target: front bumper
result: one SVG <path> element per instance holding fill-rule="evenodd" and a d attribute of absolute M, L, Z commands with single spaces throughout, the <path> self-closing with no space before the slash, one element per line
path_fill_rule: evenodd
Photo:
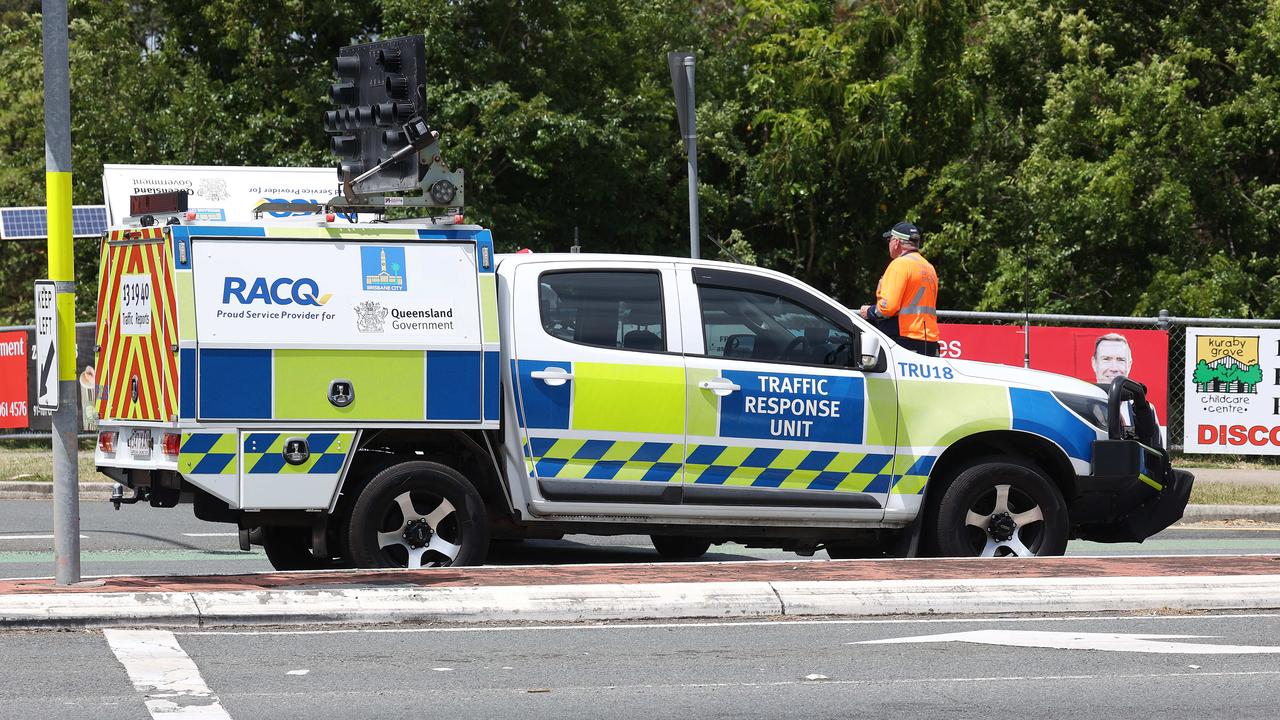
<path fill-rule="evenodd" d="M 1110 387 L 1108 407 L 1108 439 L 1093 442 L 1091 474 L 1077 477 L 1075 497 L 1069 500 L 1069 509 L 1074 537 L 1101 542 L 1139 542 L 1161 531 L 1182 518 L 1195 479 L 1191 472 L 1171 468 L 1168 454 L 1161 446 L 1160 435 L 1155 415 L 1146 400 L 1146 387 L 1127 378 L 1117 378 Z M 1134 421 L 1132 428 L 1121 422 L 1121 407 L 1127 403 Z"/>
<path fill-rule="evenodd" d="M 1165 466 L 1162 472 L 1152 475 L 1150 470 L 1126 475 L 1098 474 L 1077 477 L 1075 498 L 1069 502 L 1069 512 L 1073 526 L 1072 537 L 1099 542 L 1140 542 L 1165 529 L 1182 518 L 1194 481 L 1192 473 Z M 1150 449 L 1141 445 L 1144 456 Z M 1152 486 L 1154 480 L 1160 487 Z"/>

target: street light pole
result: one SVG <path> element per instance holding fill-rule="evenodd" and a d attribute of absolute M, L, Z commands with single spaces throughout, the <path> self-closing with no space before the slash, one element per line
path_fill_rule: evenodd
<path fill-rule="evenodd" d="M 80 529 L 78 493 L 76 374 L 74 259 L 72 235 L 72 168 L 71 163 L 68 13 L 66 0 L 42 0 L 47 223 L 48 231 L 48 277 L 56 283 L 58 354 L 58 406 L 53 415 L 52 428 L 55 582 L 61 586 L 80 582 Z"/>

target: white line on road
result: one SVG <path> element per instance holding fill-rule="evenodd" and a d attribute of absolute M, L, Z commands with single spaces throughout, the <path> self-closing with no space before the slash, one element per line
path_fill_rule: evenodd
<path fill-rule="evenodd" d="M 55 536 L 51 534 L 42 534 L 38 535 L 0 535 L 0 540 L 18 540 L 41 539 L 55 539 Z M 87 539 L 86 535 L 79 535 L 80 539 Z"/>
<path fill-rule="evenodd" d="M 184 720 L 232 720 L 217 697 L 205 683 L 194 662 L 181 648 L 172 632 L 160 630 L 140 630 L 106 629 L 103 633 L 113 652 L 124 667 L 135 688 L 145 694 L 145 704 L 153 718 L 180 718 Z"/>
<path fill-rule="evenodd" d="M 1092 681 L 1205 678 L 1272 676 L 1280 675 L 1280 671 L 1263 671 L 1182 672 L 1117 674 L 970 676 L 911 678 L 885 678 L 838 680 L 793 680 L 766 682 L 738 682 L 581 686 L 556 687 L 556 692 L 577 691 L 597 692 L 603 688 L 626 691 L 638 691 L 668 689 L 769 688 L 791 686 L 817 687 L 822 686 L 852 686 L 869 687 L 902 685 L 923 686 L 933 683 L 1035 682 Z"/>
<path fill-rule="evenodd" d="M 999 629 L 849 642 L 848 645 L 961 642 L 1001 646 L 1066 649 L 1100 650 L 1120 652 L 1203 654 L 1280 654 L 1280 646 L 1255 646 L 1176 642 L 1187 639 L 1201 639 L 1214 636 L 1188 635 L 1030 631 Z"/>
<path fill-rule="evenodd" d="M 182 635 L 318 635 L 364 633 L 428 633 L 605 630 L 656 629 L 715 627 L 802 625 L 869 625 L 1007 623 L 1088 621 L 1162 621 L 1249 618 L 1280 618 L 1278 613 L 1258 613 L 1204 614 L 1199 613 L 1187 615 L 1136 615 L 1114 616 L 1079 615 L 1044 617 L 989 617 L 844 620 L 782 620 L 727 622 L 647 623 L 596 623 L 565 625 L 395 628 L 351 628 L 316 630 L 263 630 L 227 631 L 205 630 L 179 631 Z"/>
<path fill-rule="evenodd" d="M 211 532 L 209 533 L 182 533 L 183 536 L 190 537 L 238 537 L 238 532 L 233 532 L 228 533 L 222 532 L 215 533 Z"/>

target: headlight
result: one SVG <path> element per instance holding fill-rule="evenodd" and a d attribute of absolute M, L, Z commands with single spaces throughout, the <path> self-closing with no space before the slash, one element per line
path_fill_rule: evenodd
<path fill-rule="evenodd" d="M 1104 432 L 1108 430 L 1107 416 L 1108 402 L 1094 397 L 1060 392 L 1056 392 L 1052 394 L 1063 404 L 1095 427 Z"/>

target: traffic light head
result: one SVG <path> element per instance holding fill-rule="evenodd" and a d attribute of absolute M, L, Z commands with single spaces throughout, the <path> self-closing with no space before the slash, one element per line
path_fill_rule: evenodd
<path fill-rule="evenodd" d="M 339 177 L 347 181 L 373 168 L 409 143 L 405 130 L 406 122 L 425 115 L 425 101 L 420 90 L 425 80 L 424 36 L 409 36 L 341 48 L 335 63 L 337 81 L 330 86 L 330 99 L 338 108 L 325 112 L 324 129 L 330 136 L 331 151 L 337 156 Z M 363 195 L 418 189 L 422 171 L 416 154 L 410 154 L 359 183 L 354 191 Z"/>

